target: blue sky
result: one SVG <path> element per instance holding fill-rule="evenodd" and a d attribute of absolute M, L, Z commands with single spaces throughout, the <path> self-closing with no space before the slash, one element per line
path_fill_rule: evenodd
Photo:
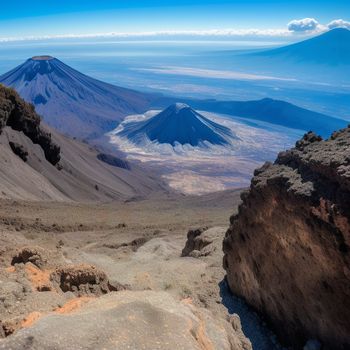
<path fill-rule="evenodd" d="M 170 0 L 157 1 L 123 0 L 114 1 L 108 0 L 92 0 L 76 1 L 59 0 L 61 1 L 15 0 L 1 4 L 0 19 L 0 38 L 51 35 L 88 34 L 114 32 L 128 32 L 126 33 L 157 31 L 202 31 L 216 29 L 273 29 L 286 29 L 289 22 L 295 19 L 310 18 L 315 18 L 320 24 L 325 25 L 333 20 L 342 18 L 346 20 L 343 15 L 350 12 L 350 0 L 344 0 L 288 0 L 238 0 L 234 1 L 222 0 L 202 0 L 198 1 Z"/>

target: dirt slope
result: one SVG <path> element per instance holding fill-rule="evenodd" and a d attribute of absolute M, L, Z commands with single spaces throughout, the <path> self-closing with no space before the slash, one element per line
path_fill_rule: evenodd
<path fill-rule="evenodd" d="M 221 302 L 219 282 L 223 279 L 224 272 L 221 266 L 222 252 L 220 248 L 225 228 L 216 226 L 226 223 L 229 212 L 235 209 L 240 191 L 230 191 L 200 198 L 180 196 L 166 199 L 149 199 L 142 201 L 115 202 L 106 204 L 88 203 L 26 202 L 0 199 L 0 287 L 0 294 L 3 301 L 0 305 L 0 349 L 86 349 L 146 349 L 251 350 L 251 344 L 242 332 L 238 315 L 229 315 Z M 181 257 L 181 252 L 185 245 L 187 229 L 193 225 L 212 226 L 210 232 L 215 242 L 206 246 L 205 255 L 199 258 Z"/>
<path fill-rule="evenodd" d="M 12 90 L 0 86 L 0 197 L 30 200 L 49 200 L 104 201 L 116 199 L 126 199 L 132 197 L 142 197 L 151 193 L 166 192 L 166 187 L 159 178 L 153 175 L 145 169 L 133 164 L 122 162 L 117 159 L 112 163 L 113 157 L 99 157 L 100 152 L 84 143 L 66 137 L 42 125 L 40 118 L 35 112 L 32 106 L 26 103 Z M 108 163 L 99 159 L 109 159 Z"/>

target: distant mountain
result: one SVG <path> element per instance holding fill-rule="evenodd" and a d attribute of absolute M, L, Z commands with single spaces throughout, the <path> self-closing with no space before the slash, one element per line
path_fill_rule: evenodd
<path fill-rule="evenodd" d="M 347 121 L 305 109 L 284 101 L 267 98 L 261 100 L 251 101 L 228 101 L 206 100 L 194 100 L 186 99 L 182 101 L 189 104 L 196 110 L 203 110 L 212 112 L 240 117 L 246 119 L 249 124 L 253 120 L 258 120 L 294 129 L 308 131 L 312 130 L 324 137 L 328 137 L 335 130 L 346 127 L 348 123 Z M 173 98 L 163 98 L 161 105 L 172 103 Z"/>
<path fill-rule="evenodd" d="M 334 66 L 335 65 L 350 65 L 350 30 L 343 28 L 337 28 L 310 39 L 294 44 L 275 49 L 265 51 L 253 54 L 253 56 L 258 56 L 290 61 L 297 63 L 316 63 Z"/>
<path fill-rule="evenodd" d="M 123 130 L 119 132 L 119 136 L 125 136 L 130 140 L 137 144 L 142 143 L 145 139 L 163 144 L 170 144 L 174 146 L 178 143 L 183 145 L 188 144 L 192 146 L 204 145 L 204 141 L 214 145 L 225 145 L 229 144 L 231 139 L 236 138 L 232 133 L 230 129 L 212 121 L 197 112 L 186 104 L 180 103 L 175 103 L 156 115 L 143 121 L 126 123 Z"/>
<path fill-rule="evenodd" d="M 51 56 L 35 56 L 16 68 L 0 77 L 0 83 L 12 87 L 28 102 L 33 103 L 38 113 L 44 117 L 44 121 L 50 126 L 67 135 L 90 139 L 98 139 L 105 133 L 114 129 L 127 115 L 143 113 L 147 110 L 165 108 L 179 100 L 190 105 L 196 110 L 206 110 L 212 112 L 229 114 L 249 119 L 256 119 L 297 129 L 307 130 L 313 130 L 324 136 L 328 136 L 333 131 L 347 125 L 345 121 L 298 107 L 282 101 L 267 99 L 256 101 L 226 101 L 185 99 L 139 92 L 119 87 L 93 79 L 77 71 Z M 331 33 L 350 33 L 349 31 L 336 29 L 323 35 L 334 35 Z M 279 63 L 287 60 L 278 58 Z M 267 59 L 270 66 L 273 60 Z"/>
<path fill-rule="evenodd" d="M 115 86 L 96 80 L 77 71 L 57 59 L 50 56 L 36 56 L 26 61 L 26 62 L 0 77 L 0 83 L 13 88 L 27 101 L 34 104 L 38 113 L 44 116 L 46 123 L 60 131 L 69 135 L 84 138 L 94 138 L 114 128 L 126 115 L 142 112 L 146 110 L 154 96 Z"/>

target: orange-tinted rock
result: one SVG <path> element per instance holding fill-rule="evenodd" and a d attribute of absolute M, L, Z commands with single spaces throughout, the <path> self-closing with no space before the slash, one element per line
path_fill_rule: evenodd
<path fill-rule="evenodd" d="M 34 290 L 43 292 L 44 291 L 49 291 L 53 290 L 50 280 L 50 275 L 51 271 L 49 270 L 43 270 L 30 263 L 26 263 L 25 268 L 26 274 L 30 281 L 33 289 Z"/>

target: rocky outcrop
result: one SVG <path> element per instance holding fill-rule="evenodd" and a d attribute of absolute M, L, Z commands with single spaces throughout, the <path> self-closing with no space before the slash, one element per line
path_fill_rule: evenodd
<path fill-rule="evenodd" d="M 50 278 L 56 287 L 63 292 L 72 292 L 78 296 L 89 295 L 100 295 L 108 293 L 112 291 L 122 290 L 126 288 L 120 284 L 116 285 L 111 285 L 105 272 L 96 268 L 96 267 L 89 265 L 80 265 L 78 266 L 72 265 L 58 268 L 53 272 L 51 274 Z"/>
<path fill-rule="evenodd" d="M 42 268 L 46 266 L 48 262 L 50 253 L 47 253 L 43 248 L 37 247 L 24 247 L 18 251 L 17 252 L 13 257 L 11 261 L 11 265 L 13 266 L 17 264 L 25 264 L 29 262 L 38 267 L 38 268 Z"/>
<path fill-rule="evenodd" d="M 15 91 L 0 85 L 0 198 L 8 198 L 29 200 L 80 201 L 111 201 L 117 199 L 125 200 L 136 197 L 143 197 L 152 192 L 166 193 L 171 191 L 160 177 L 152 171 L 142 166 L 102 153 L 95 147 L 91 147 L 87 144 L 60 134 L 41 123 L 39 115 L 35 111 L 33 106 L 23 101 Z"/>
<path fill-rule="evenodd" d="M 299 348 L 309 339 L 318 339 L 323 345 L 323 349 L 350 349 L 350 257 L 349 253 L 350 237 L 350 127 L 335 133 L 326 141 L 312 133 L 308 133 L 291 150 L 280 153 L 274 164 L 267 163 L 255 172 L 249 191 L 244 192 L 238 214 L 231 217 L 231 224 L 224 240 L 224 267 L 227 272 L 227 280 L 232 291 L 246 299 L 249 304 L 267 316 L 282 339 L 287 343 Z"/>
<path fill-rule="evenodd" d="M 43 150 L 46 158 L 51 164 L 56 165 L 60 160 L 60 147 L 53 142 L 51 138 L 51 134 L 42 129 L 40 125 L 41 121 L 39 115 L 36 114 L 33 105 L 27 103 L 13 90 L 0 85 L 0 133 L 5 126 L 8 126 L 17 131 L 23 132 L 34 144 L 38 144 Z"/>
<path fill-rule="evenodd" d="M 221 242 L 223 237 L 221 231 L 214 228 L 209 229 L 207 228 L 201 228 L 197 229 L 192 229 L 188 231 L 187 236 L 187 240 L 184 248 L 181 255 L 183 257 L 187 256 L 196 258 L 203 257 L 211 255 L 217 251 L 220 251 Z"/>

